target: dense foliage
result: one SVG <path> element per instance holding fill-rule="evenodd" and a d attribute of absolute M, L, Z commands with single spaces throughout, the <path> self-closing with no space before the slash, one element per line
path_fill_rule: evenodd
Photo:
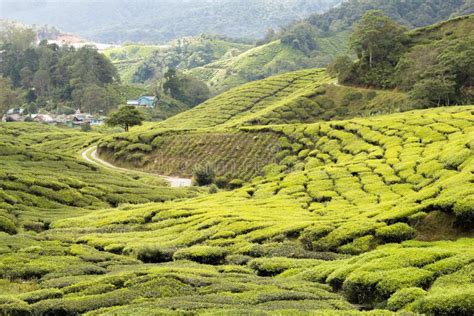
<path fill-rule="evenodd" d="M 368 86 L 385 88 L 394 87 L 410 92 L 414 98 L 423 102 L 427 105 L 444 105 L 470 103 L 474 101 L 474 96 L 472 92 L 472 81 L 474 77 L 474 15 L 459 18 L 422 29 L 404 33 L 402 28 L 379 11 L 369 11 L 361 20 L 351 38 L 351 45 L 359 58 L 354 64 L 348 61 L 348 57 L 337 58 L 330 68 L 331 72 L 336 73 L 340 82 Z"/>
<path fill-rule="evenodd" d="M 324 67 L 331 63 L 336 56 L 346 54 L 349 48 L 349 38 L 355 23 L 369 10 L 380 10 L 403 25 L 410 28 L 427 25 L 441 21 L 453 15 L 473 13 L 474 7 L 473 2 L 465 0 L 447 1 L 435 0 L 431 1 L 377 0 L 362 1 L 358 0 L 349 0 L 323 14 L 316 14 L 307 19 L 297 21 L 277 33 L 271 29 L 266 35 L 264 40 L 257 42 L 258 46 L 240 55 L 230 58 L 226 58 L 191 70 L 192 74 L 204 80 L 217 91 L 224 91 L 244 83 L 265 78 L 277 74 L 302 69 L 316 67 Z"/>
<path fill-rule="evenodd" d="M 174 69 L 169 69 L 165 75 L 162 86 L 163 92 L 173 98 L 187 105 L 191 108 L 205 101 L 210 98 L 211 94 L 209 89 L 206 84 L 195 78 L 189 75 L 178 72 Z"/>
<path fill-rule="evenodd" d="M 243 128 L 254 135 L 276 133 L 285 152 L 279 161 L 264 168 L 265 174 L 247 183 L 240 189 L 176 201 L 138 205 L 121 204 L 118 208 L 86 211 L 67 208 L 73 217 L 57 212 L 45 231 L 37 234 L 24 233 L 13 235 L 0 232 L 0 286 L 2 290 L 0 312 L 7 314 L 73 314 L 91 312 L 95 314 L 192 313 L 228 313 L 297 314 L 303 311 L 331 315 L 357 315 L 362 307 L 370 315 L 389 315 L 387 310 L 431 314 L 472 315 L 472 231 L 466 223 L 472 223 L 473 106 L 434 109 L 363 119 L 317 123 Z M 17 225 L 11 209 L 24 203 L 14 202 L 11 188 L 0 196 L 9 211 L 0 216 L 2 229 L 12 233 L 25 227 Z M 52 190 L 51 199 L 56 198 L 62 190 L 74 190 L 80 183 L 49 180 L 46 185 L 57 187 L 68 185 L 71 189 Z M 104 175 L 94 174 L 93 186 L 110 190 L 113 186 L 104 184 Z M 67 147 L 66 141 L 39 142 L 39 148 Z M 20 184 L 13 171 L 2 180 L 8 185 Z M 85 179 L 74 167 L 68 170 L 70 177 Z M 140 127 L 136 137 L 147 138 L 146 127 Z M 138 188 L 129 186 L 126 197 L 131 197 Z M 109 176 L 119 176 L 111 170 Z"/>
<path fill-rule="evenodd" d="M 107 58 L 91 47 L 84 47 L 77 50 L 71 47 L 62 47 L 42 41 L 39 45 L 33 45 L 34 33 L 27 29 L 15 28 L 6 30 L 3 34 L 1 44 L 1 57 L 0 72 L 2 76 L 9 79 L 13 87 L 21 90 L 22 100 L 17 98 L 15 103 L 10 103 L 11 107 L 20 106 L 27 102 L 30 112 L 35 112 L 39 108 L 45 107 L 51 109 L 61 106 L 64 112 L 77 108 L 90 112 L 107 112 L 122 102 L 122 98 L 118 84 L 119 79 L 116 69 Z M 9 85 L 3 81 L 2 85 Z M 4 108 L 6 103 L 2 102 Z"/>

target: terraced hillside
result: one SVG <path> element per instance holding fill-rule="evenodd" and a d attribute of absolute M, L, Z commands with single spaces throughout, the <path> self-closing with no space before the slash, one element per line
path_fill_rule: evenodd
<path fill-rule="evenodd" d="M 144 135 L 137 132 L 138 138 L 134 141 L 132 137 L 117 136 L 103 141 L 99 144 L 99 153 L 102 157 L 118 166 L 135 168 L 157 174 L 192 178 L 194 168 L 199 165 L 210 164 L 224 183 L 234 180 L 248 180 L 258 175 L 262 175 L 262 168 L 270 163 L 278 161 L 278 153 L 280 149 L 277 133 L 254 133 L 223 130 L 221 131 L 203 131 L 172 133 L 168 131 L 154 132 Z"/>
<path fill-rule="evenodd" d="M 243 131 L 255 133 L 277 133 L 285 158 L 265 168 L 265 175 L 255 179 L 241 189 L 177 201 L 130 206 L 91 212 L 80 217 L 53 221 L 49 230 L 35 236 L 24 235 L 12 236 L 1 234 L 0 269 L 1 287 L 0 311 L 8 313 L 118 314 L 173 313 L 232 313 L 253 312 L 290 314 L 309 312 L 333 315 L 357 314 L 360 309 L 374 310 L 371 314 L 378 315 L 391 311 L 452 315 L 470 315 L 474 311 L 472 275 L 474 260 L 472 227 L 474 215 L 474 106 L 464 106 L 417 111 L 376 117 L 308 124 L 243 127 Z"/>
<path fill-rule="evenodd" d="M 228 58 L 239 55 L 252 47 L 251 45 L 233 42 L 222 38 L 205 35 L 193 37 L 184 37 L 170 42 L 165 45 L 146 45 L 132 44 L 108 49 L 103 52 L 113 63 L 117 67 L 122 81 L 129 83 L 143 83 L 155 78 L 155 75 L 162 75 L 168 67 L 184 70 L 188 70 L 214 62 L 224 57 Z"/>
<path fill-rule="evenodd" d="M 249 82 L 261 79 L 282 73 L 306 68 L 317 67 L 323 67 L 329 64 L 334 57 L 345 53 L 348 49 L 347 44 L 349 32 L 342 32 L 336 36 L 327 38 L 323 37 L 317 38 L 316 43 L 318 50 L 309 58 L 304 52 L 289 45 L 282 43 L 280 39 L 264 45 L 253 48 L 237 56 L 230 56 L 208 64 L 190 70 L 190 74 L 206 82 L 216 91 L 221 93 L 230 89 Z"/>
<path fill-rule="evenodd" d="M 82 215 L 91 211 L 110 207 L 123 203 L 144 203 L 152 201 L 158 202 L 176 198 L 190 196 L 191 192 L 177 191 L 167 188 L 165 182 L 151 177 L 112 173 L 85 162 L 76 156 L 79 151 L 97 142 L 103 135 L 76 132 L 34 124 L 0 124 L 0 231 L 14 232 L 26 229 L 45 230 L 54 219 Z"/>
<path fill-rule="evenodd" d="M 262 175 L 262 166 L 279 161 L 285 156 L 277 140 L 281 136 L 270 128 L 267 134 L 260 137 L 243 127 L 294 123 L 305 123 L 404 111 L 418 107 L 406 94 L 393 91 L 376 90 L 336 85 L 323 69 L 310 69 L 276 76 L 236 88 L 203 103 L 195 108 L 177 115 L 165 121 L 136 128 L 130 133 L 113 136 L 102 140 L 99 147 L 99 153 L 105 158 L 118 165 L 169 175 L 191 176 L 194 167 L 200 163 L 210 163 L 216 166 L 218 176 L 222 176 L 231 179 L 248 180 L 255 176 Z"/>
<path fill-rule="evenodd" d="M 156 125 L 157 128 L 176 129 L 182 129 L 216 127 L 232 127 L 250 125 L 284 124 L 291 123 L 309 123 L 324 120 L 342 119 L 358 116 L 389 113 L 412 109 L 417 106 L 404 94 L 391 91 L 364 89 L 336 85 L 335 80 L 329 77 L 324 69 L 308 69 L 275 76 L 259 81 L 240 86 L 207 101 L 191 110 L 180 114 Z"/>

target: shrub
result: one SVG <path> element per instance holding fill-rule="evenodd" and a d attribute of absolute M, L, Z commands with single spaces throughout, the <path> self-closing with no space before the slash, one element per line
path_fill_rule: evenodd
<path fill-rule="evenodd" d="M 16 234 L 17 232 L 17 228 L 14 222 L 8 217 L 0 213 L 0 232 L 5 232 L 9 234 Z"/>
<path fill-rule="evenodd" d="M 233 189 L 237 189 L 242 187 L 244 183 L 243 180 L 239 179 L 236 179 L 232 180 L 229 184 L 229 188 L 233 190 Z"/>
<path fill-rule="evenodd" d="M 225 248 L 220 247 L 206 246 L 193 246 L 193 247 L 177 250 L 173 256 L 173 259 L 178 260 L 189 260 L 197 262 L 204 264 L 209 264 L 218 265 L 224 263 L 224 260 L 228 252 Z"/>
<path fill-rule="evenodd" d="M 208 193 L 210 194 L 214 194 L 218 192 L 219 190 L 218 186 L 217 185 L 213 183 L 209 188 Z"/>
<path fill-rule="evenodd" d="M 405 288 L 398 291 L 393 294 L 390 298 L 387 303 L 387 308 L 393 311 L 397 311 L 403 308 L 407 305 L 413 302 L 419 298 L 426 295 L 427 292 L 420 288 L 416 287 L 411 287 L 409 288 Z"/>
<path fill-rule="evenodd" d="M 174 252 L 177 250 L 172 248 L 167 248 L 161 247 L 157 245 L 146 245 L 137 250 L 137 259 L 145 263 L 156 263 L 167 262 L 172 261 Z"/>
<path fill-rule="evenodd" d="M 416 234 L 416 230 L 408 225 L 404 223 L 398 223 L 388 226 L 382 227 L 376 230 L 376 236 L 385 242 L 400 242 L 414 238 Z"/>
<path fill-rule="evenodd" d="M 204 186 L 209 185 L 214 182 L 215 176 L 215 169 L 213 165 L 209 163 L 205 163 L 207 164 L 198 165 L 193 168 L 193 178 L 196 184 L 200 186 Z"/>
<path fill-rule="evenodd" d="M 228 185 L 229 181 L 227 177 L 225 176 L 219 176 L 221 177 L 216 177 L 215 182 L 218 188 L 223 189 L 225 189 Z"/>
<path fill-rule="evenodd" d="M 474 309 L 474 292 L 472 291 L 460 291 L 441 293 L 434 295 L 429 295 L 421 299 L 419 302 L 415 303 L 414 309 L 422 314 L 433 315 L 471 316 Z"/>
<path fill-rule="evenodd" d="M 466 228 L 468 229 L 474 226 L 474 196 L 469 196 L 456 202 L 453 209 L 454 213 L 456 217 L 456 224 L 460 227 Z"/>
<path fill-rule="evenodd" d="M 20 295 L 19 298 L 24 301 L 25 301 L 30 304 L 43 300 L 55 298 L 60 298 L 63 296 L 63 292 L 61 290 L 57 289 L 42 289 L 44 290 L 39 290 L 23 294 Z"/>
<path fill-rule="evenodd" d="M 281 257 L 275 257 L 271 258 L 258 258 L 253 260 L 248 263 L 248 265 L 252 270 L 256 271 L 258 275 L 263 276 L 274 276 L 279 274 L 287 270 L 295 268 L 307 267 L 311 267 L 316 265 L 321 261 L 310 259 L 292 259 Z"/>

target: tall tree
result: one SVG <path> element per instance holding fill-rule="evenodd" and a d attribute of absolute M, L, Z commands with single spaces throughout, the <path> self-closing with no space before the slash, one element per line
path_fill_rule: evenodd
<path fill-rule="evenodd" d="M 354 31 L 350 39 L 351 48 L 354 49 L 361 63 L 367 63 L 371 69 L 375 62 L 387 62 L 395 66 L 400 56 L 405 49 L 404 42 L 406 41 L 405 28 L 401 26 L 383 14 L 383 12 L 378 10 L 373 10 L 367 12 L 356 26 Z"/>

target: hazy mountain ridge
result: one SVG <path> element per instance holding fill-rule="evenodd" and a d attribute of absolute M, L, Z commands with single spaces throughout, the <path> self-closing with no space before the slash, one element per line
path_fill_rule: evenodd
<path fill-rule="evenodd" d="M 20 2 L 7 0 L 1 0 L 0 18 L 15 19 L 28 24 L 45 24 L 54 25 L 67 32 L 72 32 L 99 42 L 121 43 L 131 41 L 135 42 L 154 43 L 164 42 L 180 37 L 198 35 L 202 33 L 216 33 L 236 37 L 258 38 L 262 37 L 268 28 L 285 25 L 296 19 L 304 18 L 315 12 L 323 12 L 341 2 L 341 0 L 246 0 L 241 1 L 225 0 L 214 0 L 180 1 L 160 0 L 156 1 L 142 0 L 127 1 L 121 0 L 106 0 L 98 2 L 91 2 L 85 7 L 81 1 L 65 2 L 51 0 L 37 1 L 29 0 Z"/>

